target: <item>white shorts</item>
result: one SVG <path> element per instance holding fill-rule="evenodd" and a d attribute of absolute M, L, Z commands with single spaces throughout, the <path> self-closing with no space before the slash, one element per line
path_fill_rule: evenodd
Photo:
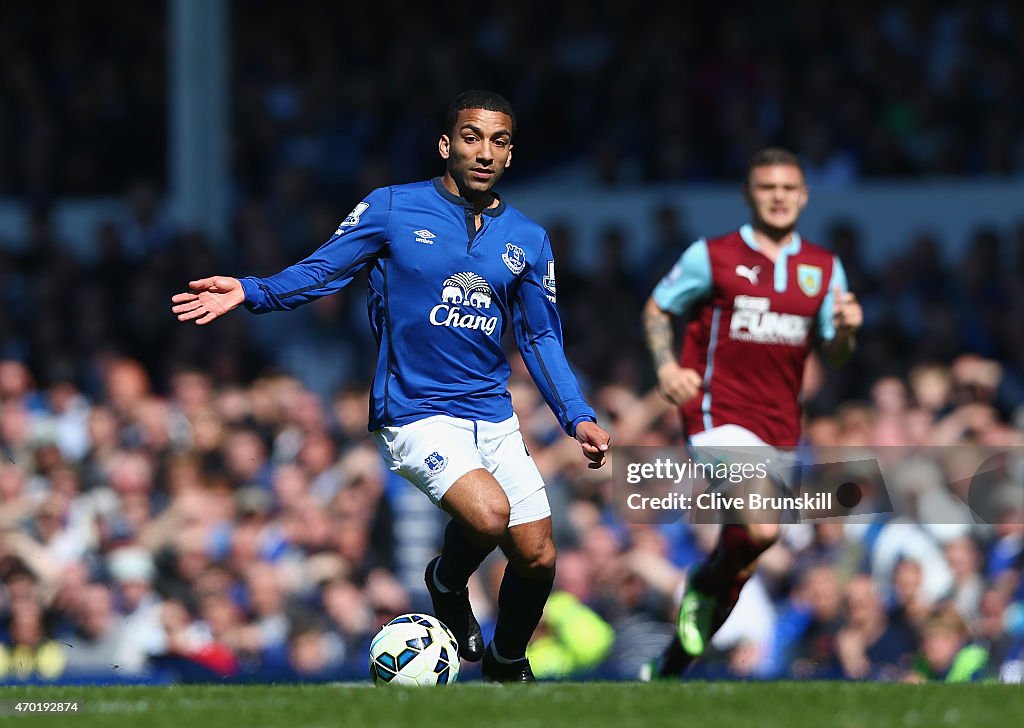
<path fill-rule="evenodd" d="M 690 435 L 689 441 L 692 446 L 699 448 L 705 447 L 714 448 L 745 447 L 770 447 L 760 438 L 749 430 L 741 426 L 733 424 L 725 424 Z"/>
<path fill-rule="evenodd" d="M 794 470 L 795 456 L 769 445 L 751 431 L 741 426 L 733 424 L 725 424 L 689 436 L 689 448 L 694 459 L 699 462 L 718 462 L 764 464 L 772 480 L 788 492 L 796 482 Z"/>
<path fill-rule="evenodd" d="M 375 431 L 374 435 L 387 467 L 412 483 L 438 505 L 446 492 L 460 477 L 475 469 L 485 469 L 492 474 L 505 492 L 510 504 L 510 526 L 541 520 L 551 515 L 543 480 L 521 436 L 518 419 L 515 415 L 499 423 L 462 419 L 437 414 L 399 427 L 385 427 Z"/>

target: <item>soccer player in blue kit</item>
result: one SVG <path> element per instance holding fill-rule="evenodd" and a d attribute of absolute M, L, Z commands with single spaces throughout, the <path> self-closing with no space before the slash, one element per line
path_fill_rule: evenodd
<path fill-rule="evenodd" d="M 455 633 L 463 659 L 483 662 L 483 677 L 498 682 L 533 682 L 525 648 L 540 619 L 553 582 L 556 556 L 549 506 L 542 479 L 525 446 L 506 386 L 511 370 L 501 344 L 502 333 L 511 325 L 527 369 L 566 433 L 577 438 L 592 469 L 604 465 L 611 439 L 585 400 L 563 353 L 551 246 L 546 231 L 491 191 L 510 163 L 516 122 L 510 103 L 494 92 L 469 90 L 452 101 L 438 147 L 446 172 L 434 180 L 375 189 L 344 219 L 332 237 L 306 259 L 268 278 L 215 276 L 189 282 L 189 291 L 174 295 L 172 310 L 180 321 L 205 325 L 242 304 L 253 313 L 288 310 L 341 289 L 364 267 L 369 265 L 368 312 L 379 349 L 372 389 L 369 426 L 388 466 L 410 481 L 450 515 L 441 554 L 427 565 L 425 577 L 437 617 Z M 486 648 L 468 599 L 468 578 L 495 547 L 500 547 L 509 560 L 498 595 L 499 612 L 493 640 Z"/>

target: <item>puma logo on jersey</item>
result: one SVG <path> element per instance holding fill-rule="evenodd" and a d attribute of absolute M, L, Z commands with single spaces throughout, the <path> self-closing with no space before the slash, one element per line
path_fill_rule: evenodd
<path fill-rule="evenodd" d="M 758 285 L 758 278 L 760 271 L 760 266 L 755 266 L 751 268 L 741 264 L 742 265 L 737 265 L 735 271 L 737 275 L 746 279 L 753 285 Z"/>

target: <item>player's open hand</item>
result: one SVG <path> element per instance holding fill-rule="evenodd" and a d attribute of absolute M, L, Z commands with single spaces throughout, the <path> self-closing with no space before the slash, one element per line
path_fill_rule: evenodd
<path fill-rule="evenodd" d="M 606 461 L 606 455 L 610 447 L 610 434 L 595 423 L 588 421 L 577 423 L 575 431 L 575 438 L 580 442 L 584 454 L 591 462 L 587 464 L 589 468 L 594 469 L 602 467 Z"/>
<path fill-rule="evenodd" d="M 833 321 L 837 334 L 846 334 L 855 333 L 863 323 L 863 311 L 854 294 L 850 292 L 844 292 L 837 286 L 833 286 Z"/>
<path fill-rule="evenodd" d="M 702 386 L 702 378 L 698 372 L 691 368 L 684 368 L 673 362 L 667 362 L 657 370 L 659 391 L 666 400 L 677 406 L 681 406 L 697 395 Z"/>
<path fill-rule="evenodd" d="M 198 325 L 204 325 L 229 312 L 244 302 L 245 296 L 241 283 L 238 279 L 224 276 L 217 276 L 191 281 L 189 284 L 190 292 L 178 293 L 172 297 L 172 312 L 177 315 L 178 320 L 183 322 L 194 321 Z"/>

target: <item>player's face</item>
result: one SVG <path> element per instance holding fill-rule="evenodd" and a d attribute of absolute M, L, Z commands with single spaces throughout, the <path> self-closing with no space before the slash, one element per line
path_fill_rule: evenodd
<path fill-rule="evenodd" d="M 447 171 L 463 194 L 489 192 L 511 162 L 512 139 L 511 135 L 512 121 L 508 114 L 482 109 L 466 109 L 461 111 L 451 135 L 442 135 L 439 144 L 439 153 L 447 162 Z"/>
<path fill-rule="evenodd" d="M 808 192 L 803 175 L 799 167 L 784 164 L 755 167 L 751 170 L 745 191 L 746 196 L 757 222 L 768 228 L 779 230 L 789 230 L 795 228 L 798 218 L 808 199 Z"/>

